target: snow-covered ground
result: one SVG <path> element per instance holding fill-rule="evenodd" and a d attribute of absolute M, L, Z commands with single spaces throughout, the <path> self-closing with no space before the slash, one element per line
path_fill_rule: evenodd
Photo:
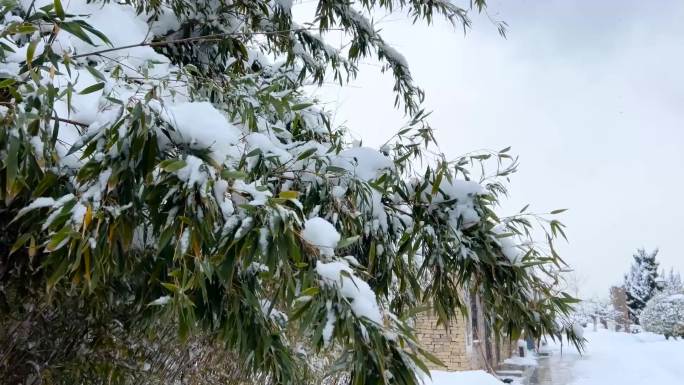
<path fill-rule="evenodd" d="M 500 381 L 493 376 L 486 372 L 481 370 L 476 370 L 472 371 L 449 372 L 441 371 L 431 371 L 431 380 L 426 378 L 424 384 L 427 385 L 503 385 L 503 382 Z"/>
<path fill-rule="evenodd" d="M 684 340 L 666 340 L 663 336 L 650 333 L 630 334 L 600 330 L 596 332 L 587 329 L 584 334 L 588 341 L 586 352 L 581 356 L 571 348 L 565 347 L 563 361 L 575 358 L 575 363 L 570 365 L 570 375 L 567 382 L 556 384 L 560 385 L 684 385 Z M 558 345 L 552 347 L 555 355 L 560 354 Z M 549 369 L 553 372 L 553 366 Z"/>
<path fill-rule="evenodd" d="M 539 363 L 539 372 L 532 379 L 531 385 L 684 385 L 684 340 L 665 340 L 664 336 L 651 333 L 630 334 L 600 330 L 596 332 L 586 328 L 584 336 L 588 341 L 586 351 L 581 355 L 572 348 L 565 345 L 561 357 L 559 344 L 553 344 L 547 347 L 553 355 L 548 358 L 540 358 Z M 432 380 L 426 379 L 425 385 L 499 385 L 504 384 L 493 376 L 483 371 L 448 372 L 431 371 Z M 516 360 L 526 360 L 526 364 L 535 364 L 534 360 L 524 359 Z M 517 359 L 510 359 L 511 363 Z"/>

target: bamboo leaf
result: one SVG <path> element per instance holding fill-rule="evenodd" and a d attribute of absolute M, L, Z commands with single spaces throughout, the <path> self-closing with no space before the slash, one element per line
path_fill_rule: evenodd
<path fill-rule="evenodd" d="M 62 5 L 61 0 L 54 0 L 54 6 L 56 15 L 61 19 L 64 19 L 65 17 L 65 13 Z"/>
<path fill-rule="evenodd" d="M 299 192 L 297 191 L 281 191 L 278 196 L 283 199 L 297 199 L 299 195 Z"/>
<path fill-rule="evenodd" d="M 171 160 L 166 160 L 159 163 L 159 167 L 165 171 L 169 172 L 173 172 L 181 169 L 187 165 L 187 164 L 184 160 L 178 159 L 169 159 Z"/>
<path fill-rule="evenodd" d="M 355 243 L 360 239 L 360 235 L 356 235 L 340 240 L 342 241 L 339 241 L 336 247 L 337 248 L 339 249 L 347 247 Z"/>
<path fill-rule="evenodd" d="M 301 160 L 308 158 L 317 152 L 317 149 L 315 148 L 309 148 L 301 153 L 297 158 L 298 161 Z"/>
<path fill-rule="evenodd" d="M 78 93 L 81 95 L 84 95 L 99 91 L 103 89 L 105 84 L 104 82 L 101 82 L 87 87 Z"/>

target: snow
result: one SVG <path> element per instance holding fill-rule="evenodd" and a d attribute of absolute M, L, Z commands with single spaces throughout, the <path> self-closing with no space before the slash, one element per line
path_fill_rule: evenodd
<path fill-rule="evenodd" d="M 580 338 L 583 338 L 584 334 L 584 329 L 580 324 L 576 323 L 575 322 L 572 326 L 572 329 L 575 335 Z"/>
<path fill-rule="evenodd" d="M 684 366 L 681 361 L 684 356 L 684 343 L 681 341 L 665 340 L 664 336 L 646 332 L 637 334 L 633 334 L 600 330 L 593 332 L 588 327 L 585 331 L 585 337 L 588 341 L 587 349 L 583 357 L 571 348 L 564 347 L 562 361 L 569 362 L 570 370 L 570 380 L 566 382 L 558 382 L 559 385 L 604 385 L 608 384 L 631 385 L 681 385 L 684 381 Z M 556 360 L 560 358 L 559 345 L 551 345 Z"/>
<path fill-rule="evenodd" d="M 426 385 L 502 385 L 503 383 L 490 374 L 482 370 L 452 372 L 440 371 L 436 371 L 432 370 L 430 374 L 432 378 L 430 380 L 426 375 L 424 383 Z"/>
<path fill-rule="evenodd" d="M 258 189 L 257 182 L 247 183 L 241 180 L 236 180 L 233 185 L 233 189 L 236 191 L 249 194 L 254 198 L 249 202 L 250 205 L 255 206 L 261 206 L 266 204 L 268 200 L 272 195 L 271 191 Z"/>
<path fill-rule="evenodd" d="M 73 194 L 69 193 L 61 197 L 55 201 L 51 206 L 53 210 L 43 223 L 42 230 L 46 230 L 59 215 L 61 212 L 60 208 L 64 206 L 66 203 L 71 201 L 75 198 Z M 49 198 L 41 199 L 43 198 L 38 198 L 35 200 L 40 200 L 38 204 L 40 208 L 41 207 L 47 207 L 43 205 L 47 203 Z M 21 209 L 17 216 L 23 215 L 22 211 Z"/>
<path fill-rule="evenodd" d="M 183 254 L 188 251 L 190 240 L 190 232 L 188 228 L 186 228 L 183 232 L 181 237 L 179 241 L 179 251 L 182 255 Z"/>
<path fill-rule="evenodd" d="M 529 354 L 524 357 L 514 356 L 504 360 L 504 363 L 508 364 L 524 366 L 535 366 L 539 365 L 537 359 L 533 356 L 534 352 L 529 352 L 527 353 Z"/>
<path fill-rule="evenodd" d="M 5 38 L 1 41 L 8 46 L 12 51 L 6 51 L 6 56 L 5 60 L 10 63 L 21 63 L 27 59 L 27 52 L 30 44 L 26 44 L 20 47 L 19 47 L 9 38 Z M 45 43 L 40 39 L 36 45 L 34 53 L 34 57 L 41 55 L 44 51 Z"/>
<path fill-rule="evenodd" d="M 72 213 L 71 220 L 77 227 L 81 226 L 84 220 L 85 216 L 87 212 L 87 207 L 80 202 L 76 202 L 74 206 L 71 211 Z"/>
<path fill-rule="evenodd" d="M 340 260 L 327 263 L 319 261 L 316 265 L 316 271 L 326 285 L 334 286 L 340 295 L 351 300 L 350 306 L 353 313 L 358 317 L 364 317 L 378 324 L 382 324 L 382 318 L 375 295 L 368 283 L 357 277 L 349 265 L 345 260 Z M 344 276 L 342 272 L 346 273 Z"/>
<path fill-rule="evenodd" d="M 333 186 L 333 187 L 331 192 L 334 198 L 340 199 L 344 197 L 348 189 L 342 186 Z"/>
<path fill-rule="evenodd" d="M 323 330 L 322 335 L 324 343 L 327 347 L 331 340 L 333 335 L 336 318 L 335 314 L 332 310 L 332 304 L 330 300 L 326 304 L 327 311 L 326 318 L 326 323 Z"/>
<path fill-rule="evenodd" d="M 343 168 L 361 179 L 368 181 L 376 179 L 382 175 L 385 171 L 393 169 L 394 165 L 391 159 L 374 149 L 367 147 L 357 147 L 344 150 L 332 159 L 332 165 L 338 167 Z"/>
<path fill-rule="evenodd" d="M 455 228 L 468 228 L 480 221 L 480 216 L 476 209 L 474 200 L 477 196 L 487 194 L 486 190 L 477 182 L 455 179 L 450 180 L 443 178 L 439 186 L 439 190 L 436 194 L 432 196 L 432 204 L 437 205 L 449 201 L 455 200 L 449 214 L 451 226 Z"/>
<path fill-rule="evenodd" d="M 378 45 L 379 50 L 390 60 L 398 65 L 403 67 L 407 72 L 409 67 L 407 61 L 404 56 L 391 46 L 384 42 L 380 42 Z"/>
<path fill-rule="evenodd" d="M 647 302 L 639 317 L 641 324 L 646 331 L 670 335 L 681 335 L 684 331 L 684 294 L 658 293 Z"/>
<path fill-rule="evenodd" d="M 5 78 L 14 78 L 20 70 L 21 66 L 17 63 L 9 62 L 3 62 L 1 63 L 0 64 L 0 75 Z"/>
<path fill-rule="evenodd" d="M 322 256 L 334 256 L 334 250 L 341 237 L 340 235 L 332 224 L 324 219 L 319 217 L 315 217 L 307 220 L 304 224 L 304 228 L 301 233 L 302 237 L 305 241 L 313 246 L 317 247 Z"/>
<path fill-rule="evenodd" d="M 192 155 L 188 155 L 185 160 L 186 163 L 185 166 L 176 171 L 178 178 L 184 181 L 187 185 L 192 186 L 196 185 L 201 187 L 205 184 L 207 180 L 207 175 L 201 170 L 201 166 L 205 163 L 202 160 Z"/>
<path fill-rule="evenodd" d="M 150 39 L 154 36 L 148 32 L 150 28 L 145 19 L 145 15 L 137 15 L 133 7 L 112 3 L 88 3 L 84 0 L 71 0 L 62 2 L 66 13 L 81 15 L 88 15 L 84 18 L 93 27 L 107 36 L 113 46 L 117 47 L 138 44 Z M 137 69 L 145 67 L 151 76 L 166 75 L 169 71 L 169 60 L 164 56 L 155 52 L 152 47 L 144 46 L 139 46 L 107 53 L 105 56 L 109 59 L 127 63 L 122 67 L 124 71 L 133 75 L 140 75 Z M 57 54 L 68 53 L 72 55 L 79 54 L 86 54 L 103 49 L 107 45 L 94 35 L 87 33 L 96 46 L 94 46 L 66 32 L 59 32 L 52 46 Z M 26 10 L 34 3 L 35 8 L 53 4 L 53 0 L 22 0 L 22 5 Z M 40 51 L 36 49 L 36 54 Z"/>
<path fill-rule="evenodd" d="M 151 306 L 161 306 L 167 304 L 172 300 L 171 296 L 162 296 L 153 301 L 148 304 Z"/>
<path fill-rule="evenodd" d="M 239 158 L 240 154 L 237 145 L 242 133 L 240 129 L 229 123 L 225 116 L 209 102 L 185 102 L 161 105 L 152 101 L 149 105 L 158 112 L 162 118 L 176 130 L 172 135 L 176 141 L 188 144 L 195 149 L 210 149 L 215 160 L 220 163 L 225 162 L 227 158 Z"/>
<path fill-rule="evenodd" d="M 453 179 L 449 182 L 446 178 L 441 181 L 439 189 L 441 193 L 437 193 L 437 196 L 432 199 L 433 203 L 443 202 L 444 200 L 456 199 L 460 201 L 464 201 L 472 200 L 473 196 L 486 194 L 486 190 L 478 182 L 457 179 Z"/>
<path fill-rule="evenodd" d="M 247 144 L 247 148 L 246 152 L 250 152 L 254 149 L 260 149 L 265 156 L 273 155 L 278 157 L 281 163 L 286 163 L 292 159 L 292 154 L 278 145 L 277 139 L 271 138 L 265 134 L 261 133 L 252 133 L 244 137 Z"/>
<path fill-rule="evenodd" d="M 291 9 L 293 4 L 293 0 L 276 0 L 276 4 L 282 8 L 284 10 L 289 12 Z"/>
<path fill-rule="evenodd" d="M 263 315 L 272 319 L 281 325 L 287 324 L 288 319 L 287 315 L 273 307 L 272 302 L 266 299 L 262 299 L 258 302 L 260 302 L 260 307 Z"/>
<path fill-rule="evenodd" d="M 510 262 L 514 264 L 519 263 L 523 255 L 522 251 L 519 247 L 514 241 L 515 235 L 508 230 L 504 224 L 498 224 L 492 228 L 492 232 L 496 234 L 495 240 L 499 245 L 503 254 Z"/>
<path fill-rule="evenodd" d="M 383 203 L 382 202 L 382 196 L 379 192 L 372 188 L 370 197 L 371 199 L 371 215 L 375 218 L 372 223 L 373 228 L 374 232 L 381 228 L 386 233 L 388 226 L 388 222 L 387 220 L 388 216 Z"/>
<path fill-rule="evenodd" d="M 61 118 L 67 118 L 88 125 L 102 126 L 113 120 L 115 113 L 120 107 L 105 109 L 101 104 L 104 89 L 86 94 L 80 94 L 84 89 L 100 82 L 91 73 L 84 69 L 73 68 L 70 76 L 67 72 L 55 76 L 52 82 L 56 88 L 65 89 L 69 84 L 73 85 L 74 91 L 69 105 L 66 98 L 54 102 L 54 113 Z M 61 124 L 59 132 L 60 143 L 57 147 L 62 163 L 73 168 L 77 168 L 81 166 L 80 154 L 76 153 L 67 155 L 73 145 L 81 140 L 81 135 L 75 126 L 68 124 Z"/>
<path fill-rule="evenodd" d="M 269 270 L 268 266 L 264 264 L 257 262 L 251 262 L 250 264 L 245 271 L 246 274 L 251 275 L 257 274 L 263 272 L 268 272 Z"/>
<path fill-rule="evenodd" d="M 35 199 L 32 203 L 27 206 L 23 208 L 18 212 L 17 217 L 23 216 L 26 213 L 32 210 L 40 208 L 49 207 L 55 205 L 55 199 L 48 197 L 40 197 Z"/>
<path fill-rule="evenodd" d="M 217 202 L 221 210 L 223 216 L 226 221 L 234 214 L 235 209 L 233 203 L 226 195 L 228 188 L 228 182 L 222 179 L 215 181 L 214 186 L 214 195 Z"/>

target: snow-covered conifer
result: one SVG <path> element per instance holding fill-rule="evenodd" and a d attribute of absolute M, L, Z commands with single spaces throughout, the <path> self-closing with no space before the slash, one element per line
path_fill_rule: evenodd
<path fill-rule="evenodd" d="M 663 270 L 659 278 L 663 280 L 662 285 L 663 283 L 662 291 L 666 293 L 676 294 L 684 292 L 684 285 L 680 273 L 675 271 L 672 267 L 667 275 Z"/>
<path fill-rule="evenodd" d="M 639 314 L 650 298 L 652 298 L 658 289 L 657 281 L 658 273 L 658 264 L 656 257 L 658 253 L 658 248 L 651 252 L 646 252 L 643 248 L 638 250 L 633 256 L 634 260 L 631 265 L 629 273 L 625 277 L 625 289 L 630 319 L 637 324 L 639 323 Z"/>

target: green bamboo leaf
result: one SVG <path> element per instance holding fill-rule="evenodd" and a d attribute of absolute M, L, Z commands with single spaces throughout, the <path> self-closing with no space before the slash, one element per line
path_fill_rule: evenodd
<path fill-rule="evenodd" d="M 96 36 L 100 39 L 106 44 L 110 46 L 112 46 L 112 44 L 108 37 L 101 32 L 82 20 L 77 20 L 76 22 L 80 24 L 82 28 Z"/>
<path fill-rule="evenodd" d="M 36 26 L 32 24 L 28 23 L 23 23 L 17 27 L 16 32 L 20 34 L 32 34 L 38 30 Z"/>
<path fill-rule="evenodd" d="M 39 183 L 33 191 L 32 196 L 37 197 L 42 196 L 45 191 L 56 183 L 58 179 L 57 175 L 53 173 L 48 171 L 44 175 Z"/>
<path fill-rule="evenodd" d="M 281 191 L 278 196 L 283 199 L 297 199 L 299 195 L 299 192 L 297 191 Z"/>
<path fill-rule="evenodd" d="M 56 15 L 61 19 L 64 19 L 65 17 L 65 13 L 62 5 L 61 0 L 54 0 L 54 7 Z"/>
<path fill-rule="evenodd" d="M 21 145 L 19 138 L 13 135 L 10 135 L 9 142 L 9 147 L 7 151 L 5 162 L 6 174 L 6 190 L 8 195 L 10 195 L 11 189 L 15 179 L 18 174 L 20 143 Z"/>
<path fill-rule="evenodd" d="M 309 107 L 313 105 L 313 103 L 302 103 L 300 104 L 296 104 L 291 106 L 291 110 L 294 111 L 299 111 Z"/>
<path fill-rule="evenodd" d="M 421 355 L 428 359 L 431 362 L 441 367 L 446 367 L 446 365 L 440 360 L 435 356 L 428 351 L 424 349 L 420 350 Z"/>
<path fill-rule="evenodd" d="M 55 251 L 64 246 L 66 243 L 65 241 L 69 236 L 71 232 L 69 228 L 65 227 L 58 232 L 52 236 L 50 240 L 46 246 L 46 251 L 51 252 Z"/>
<path fill-rule="evenodd" d="M 95 45 L 88 35 L 81 27 L 78 23 L 74 22 L 60 22 L 60 28 L 82 40 L 91 45 Z"/>
<path fill-rule="evenodd" d="M 441 182 L 443 178 L 444 174 L 444 168 L 440 168 L 436 176 L 434 183 L 432 187 L 431 195 L 436 195 L 439 190 L 441 186 Z"/>
<path fill-rule="evenodd" d="M 69 260 L 68 258 L 63 258 L 61 262 L 58 266 L 49 277 L 46 282 L 47 284 L 48 290 L 51 290 L 57 283 L 63 277 L 67 271 Z"/>
<path fill-rule="evenodd" d="M 317 287 L 310 287 L 301 291 L 300 296 L 304 296 L 315 297 L 320 291 L 321 290 Z"/>
<path fill-rule="evenodd" d="M 347 247 L 355 243 L 360 239 L 360 235 L 356 235 L 340 240 L 335 248 L 339 248 L 338 249 Z"/>
<path fill-rule="evenodd" d="M 24 245 L 32 236 L 32 234 L 28 233 L 24 233 L 26 234 L 21 235 L 13 245 L 11 249 L 9 254 L 11 255 L 24 246 Z"/>
<path fill-rule="evenodd" d="M 176 159 L 169 159 L 171 160 L 166 160 L 159 163 L 159 167 L 168 172 L 173 172 L 181 169 L 187 165 L 187 164 L 184 160 Z"/>
<path fill-rule="evenodd" d="M 99 71 L 93 67 L 89 65 L 88 64 L 85 68 L 97 79 L 103 82 L 106 82 L 106 79 L 104 75 Z"/>
<path fill-rule="evenodd" d="M 11 78 L 10 78 L 0 81 L 0 89 L 8 87 L 12 85 L 16 82 L 16 80 Z"/>
<path fill-rule="evenodd" d="M 40 40 L 32 40 L 29 44 L 27 51 L 26 58 L 26 62 L 30 69 L 32 63 L 36 48 L 39 41 Z"/>
<path fill-rule="evenodd" d="M 103 89 L 105 84 L 104 82 L 101 82 L 87 87 L 78 93 L 81 95 L 84 95 L 99 91 Z"/>
<path fill-rule="evenodd" d="M 330 173 L 339 174 L 345 174 L 349 171 L 346 169 L 341 167 L 329 165 L 329 166 L 326 167 L 326 172 Z"/>
<path fill-rule="evenodd" d="M 225 169 L 221 171 L 221 177 L 225 179 L 245 179 L 248 177 L 247 173 L 241 171 Z"/>
<path fill-rule="evenodd" d="M 301 160 L 308 158 L 314 154 L 318 150 L 315 148 L 309 148 L 301 153 L 297 158 L 298 161 Z"/>

